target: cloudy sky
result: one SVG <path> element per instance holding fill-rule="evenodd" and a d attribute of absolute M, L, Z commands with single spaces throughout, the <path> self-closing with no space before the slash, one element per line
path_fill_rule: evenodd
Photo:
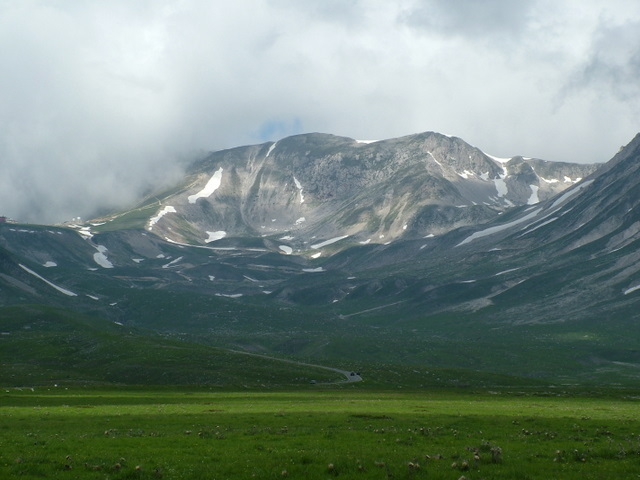
<path fill-rule="evenodd" d="M 424 131 L 452 134 L 496 156 L 525 155 L 560 161 L 591 162 L 606 161 L 640 130 L 640 2 L 633 0 L 253 0 L 224 1 L 192 0 L 0 0 L 0 214 L 31 222 L 57 222 L 126 204 L 152 185 L 178 174 L 183 163 L 201 152 L 278 139 L 291 134 L 317 131 L 363 139 L 383 139 Z"/>

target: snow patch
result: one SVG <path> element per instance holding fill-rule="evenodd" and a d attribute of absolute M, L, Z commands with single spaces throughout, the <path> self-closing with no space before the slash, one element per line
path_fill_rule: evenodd
<path fill-rule="evenodd" d="M 269 148 L 265 157 L 266 158 L 268 158 L 275 148 L 277 144 L 277 142 L 274 142 Z"/>
<path fill-rule="evenodd" d="M 53 283 L 36 273 L 36 272 L 21 264 L 18 264 L 21 268 L 32 275 L 41 280 L 58 291 L 68 296 L 77 296 L 77 294 L 71 291 L 61 287 Z"/>
<path fill-rule="evenodd" d="M 508 163 L 511 159 L 512 158 L 507 158 L 497 157 L 489 154 L 485 152 L 483 152 L 486 156 L 499 163 L 503 164 Z"/>
<path fill-rule="evenodd" d="M 304 222 L 306 221 L 305 217 L 301 217 L 299 218 L 295 221 L 295 225 L 299 225 Z"/>
<path fill-rule="evenodd" d="M 459 176 L 465 179 L 468 179 L 471 175 L 471 177 L 475 176 L 475 173 L 471 171 L 465 169 L 463 172 L 463 173 L 456 172 Z"/>
<path fill-rule="evenodd" d="M 532 191 L 532 193 L 527 202 L 528 205 L 533 205 L 539 203 L 538 193 L 539 187 L 535 185 L 529 185 Z"/>
<path fill-rule="evenodd" d="M 286 241 L 293 240 L 295 237 L 288 235 L 286 236 L 285 236 L 281 238 L 279 238 L 279 240 Z"/>
<path fill-rule="evenodd" d="M 524 232 L 519 236 L 521 237 L 530 233 L 546 225 L 551 223 L 559 218 L 560 217 L 553 217 L 549 219 Z"/>
<path fill-rule="evenodd" d="M 316 273 L 323 272 L 325 271 L 323 267 L 318 267 L 316 268 L 312 268 L 302 269 L 303 272 L 312 273 Z"/>
<path fill-rule="evenodd" d="M 48 261 L 44 263 L 43 266 L 47 268 L 54 267 L 58 266 L 56 265 L 58 264 L 52 261 Z"/>
<path fill-rule="evenodd" d="M 319 258 L 322 254 L 322 252 L 318 252 L 316 253 L 312 255 L 311 254 L 311 258 L 315 259 Z"/>
<path fill-rule="evenodd" d="M 362 144 L 368 144 L 377 142 L 380 140 L 356 140 L 357 143 Z"/>
<path fill-rule="evenodd" d="M 136 263 L 140 263 L 145 260 L 141 258 L 133 258 L 132 260 Z"/>
<path fill-rule="evenodd" d="M 330 245 L 337 242 L 349 237 L 349 235 L 343 235 L 345 236 L 335 237 L 333 238 L 317 244 L 311 245 L 312 250 L 313 249 L 318 249 L 328 245 Z"/>
<path fill-rule="evenodd" d="M 559 183 L 559 180 L 555 179 L 547 179 L 543 177 L 538 175 L 538 177 L 546 183 L 550 184 Z"/>
<path fill-rule="evenodd" d="M 88 238 L 92 238 L 93 236 L 92 232 L 90 231 L 90 227 L 84 226 L 79 229 L 78 233 L 84 237 Z"/>
<path fill-rule="evenodd" d="M 220 297 L 235 298 L 239 298 L 243 296 L 243 294 L 226 294 L 216 293 L 215 295 Z"/>
<path fill-rule="evenodd" d="M 554 201 L 550 208 L 554 208 L 565 202 L 568 199 L 579 192 L 581 190 L 585 188 L 591 184 L 594 180 L 590 180 L 578 185 L 578 186 L 567 191 L 562 194 L 561 197 Z"/>
<path fill-rule="evenodd" d="M 494 275 L 494 276 L 498 276 L 506 274 L 520 269 L 522 267 L 516 267 L 518 268 L 514 268 L 499 272 Z"/>
<path fill-rule="evenodd" d="M 86 295 L 86 296 L 96 301 L 99 301 L 99 297 L 93 295 L 87 294 Z"/>
<path fill-rule="evenodd" d="M 370 243 L 371 242 L 371 238 L 368 239 L 364 241 L 360 241 L 359 243 L 363 245 L 366 245 Z"/>
<path fill-rule="evenodd" d="M 640 285 L 636 285 L 636 286 L 630 288 L 624 291 L 624 295 L 627 295 L 635 291 L 640 290 Z"/>
<path fill-rule="evenodd" d="M 227 232 L 223 231 L 213 231 L 215 232 L 206 231 L 208 237 L 209 238 L 205 239 L 205 243 L 208 243 L 219 240 L 225 237 Z"/>
<path fill-rule="evenodd" d="M 215 280 L 215 276 L 211 275 L 209 275 L 208 278 L 210 281 L 214 281 Z"/>
<path fill-rule="evenodd" d="M 503 166 L 503 173 L 497 178 L 493 179 L 497 192 L 498 197 L 501 198 L 508 194 L 508 189 L 505 180 L 507 176 L 508 172 L 506 166 Z"/>
<path fill-rule="evenodd" d="M 184 258 L 181 256 L 177 258 L 166 264 L 162 266 L 163 269 L 168 268 L 174 265 L 178 262 L 182 260 Z"/>
<path fill-rule="evenodd" d="M 172 206 L 166 206 L 155 215 L 157 216 L 152 217 L 149 221 L 148 230 L 151 231 L 153 226 L 154 225 L 165 215 L 168 213 L 177 213 L 176 209 Z"/>
<path fill-rule="evenodd" d="M 189 203 L 194 204 L 200 198 L 207 198 L 212 194 L 219 188 L 221 184 L 223 168 L 221 166 L 212 176 L 203 189 L 199 192 L 193 195 L 190 195 L 188 198 Z"/>
<path fill-rule="evenodd" d="M 290 246 L 284 245 L 280 245 L 279 248 L 281 250 L 286 254 L 288 255 L 292 254 L 293 250 Z"/>
<path fill-rule="evenodd" d="M 293 179 L 297 189 L 299 190 L 300 200 L 300 204 L 304 203 L 303 188 L 301 184 L 298 179 L 294 176 Z"/>
<path fill-rule="evenodd" d="M 96 248 L 99 251 L 93 255 L 94 261 L 100 266 L 107 269 L 115 267 L 113 265 L 106 256 L 107 248 L 101 245 L 97 245 Z"/>
<path fill-rule="evenodd" d="M 526 222 L 534 217 L 542 210 L 538 208 L 530 213 L 518 219 L 508 223 L 488 228 L 474 233 L 461 242 L 455 246 L 460 246 L 470 242 L 476 239 L 496 233 L 507 229 L 522 223 Z"/>
<path fill-rule="evenodd" d="M 444 168 L 442 164 L 437 160 L 435 158 L 431 152 L 427 152 L 428 154 L 436 164 L 442 168 Z"/>

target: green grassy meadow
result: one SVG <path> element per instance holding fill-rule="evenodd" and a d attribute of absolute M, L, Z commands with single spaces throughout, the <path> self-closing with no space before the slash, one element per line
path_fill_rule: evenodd
<path fill-rule="evenodd" d="M 614 479 L 637 478 L 640 467 L 640 398 L 626 391 L 591 394 L 585 392 L 536 394 L 506 389 L 493 392 L 439 389 L 410 392 L 377 391 L 353 386 L 319 387 L 302 391 L 218 391 L 202 388 L 115 388 L 60 387 L 12 388 L 0 390 L 0 478 L 50 479 L 276 479 L 289 478 L 312 479 L 348 478 L 363 479 L 552 479 Z"/>

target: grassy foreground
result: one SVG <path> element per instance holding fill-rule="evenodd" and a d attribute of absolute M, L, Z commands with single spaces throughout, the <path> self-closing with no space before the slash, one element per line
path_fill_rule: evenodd
<path fill-rule="evenodd" d="M 640 399 L 633 397 L 610 398 L 541 396 L 500 392 L 474 394 L 445 391 L 414 393 L 379 392 L 333 389 L 297 392 L 215 392 L 203 390 L 159 389 L 113 389 L 107 390 L 38 388 L 21 390 L 3 389 L 0 395 L 0 478 L 105 479 L 214 479 L 275 478 L 325 479 L 335 477 L 365 479 L 549 479 L 607 479 L 636 478 L 640 468 Z"/>

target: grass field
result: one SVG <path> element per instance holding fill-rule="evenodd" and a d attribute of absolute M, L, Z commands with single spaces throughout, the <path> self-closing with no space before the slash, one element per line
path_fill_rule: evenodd
<path fill-rule="evenodd" d="M 622 392 L 596 396 L 578 392 L 537 394 L 511 390 L 475 392 L 429 389 L 419 393 L 363 390 L 358 387 L 319 387 L 315 390 L 292 392 L 242 392 L 171 388 L 69 388 L 3 389 L 0 393 L 0 478 L 105 479 L 238 479 L 327 478 L 393 479 L 619 479 L 638 478 L 640 467 L 640 397 Z"/>

